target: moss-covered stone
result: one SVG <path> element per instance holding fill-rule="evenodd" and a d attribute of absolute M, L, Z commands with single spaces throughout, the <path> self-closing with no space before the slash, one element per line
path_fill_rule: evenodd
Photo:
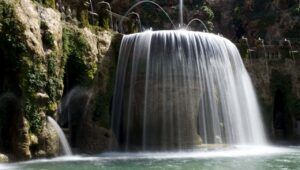
<path fill-rule="evenodd" d="M 55 107 L 57 108 L 57 101 L 61 98 L 63 86 L 63 81 L 61 71 L 62 64 L 60 60 L 61 50 L 59 37 L 61 37 L 57 20 L 61 20 L 54 10 L 41 7 L 29 0 L 2 0 L 0 3 L 0 47 L 3 55 L 1 55 L 1 62 L 4 66 L 3 70 L 8 70 L 4 75 L 4 81 L 0 83 L 0 87 L 11 87 L 9 88 L 1 88 L 0 94 L 5 93 L 9 91 L 17 95 L 21 103 L 21 116 L 23 116 L 29 121 L 26 124 L 31 134 L 37 135 L 41 132 L 43 123 L 45 122 L 45 112 L 51 116 L 56 112 Z M 22 135 L 14 137 L 21 143 L 27 141 L 27 137 L 21 140 Z M 9 75 L 14 78 L 14 85 L 6 84 L 11 82 Z M 31 156 L 30 150 L 22 155 L 27 155 Z M 44 94 L 47 98 L 41 98 L 39 94 Z M 20 126 L 20 132 L 26 129 Z M 47 16 L 52 18 L 47 20 Z M 29 148 L 30 144 L 25 144 Z M 16 159 L 21 159 L 21 155 Z M 11 59 L 15 62 L 10 62 Z M 37 10 L 39 7 L 39 13 Z"/>
<path fill-rule="evenodd" d="M 26 50 L 26 45 L 22 42 L 23 38 L 24 38 L 22 34 L 25 29 L 24 25 L 19 21 L 16 18 L 16 14 L 14 10 L 14 6 L 13 5 L 14 1 L 5 0 L 1 0 L 3 1 L 0 1 L 0 29 L 1 33 L 0 37 L 1 41 L 1 46 L 10 46 L 15 49 L 19 51 L 17 52 L 22 52 Z"/>
<path fill-rule="evenodd" d="M 94 78 L 95 71 L 95 65 L 97 65 L 97 63 L 93 63 L 89 61 L 89 58 L 87 52 L 89 51 L 89 47 L 87 41 L 79 30 L 66 26 L 63 30 L 63 53 L 64 57 L 67 61 L 65 70 L 66 72 L 65 78 L 67 78 L 71 81 L 68 88 L 70 88 L 74 85 L 89 86 L 92 82 Z"/>
<path fill-rule="evenodd" d="M 55 9 L 56 7 L 56 1 L 54 0 L 33 0 L 43 5 L 44 7 L 51 8 Z"/>
<path fill-rule="evenodd" d="M 55 8 L 56 6 L 56 1 L 54 0 L 43 0 L 43 4 L 47 7 Z"/>
<path fill-rule="evenodd" d="M 80 15 L 79 20 L 81 23 L 81 27 L 89 27 L 90 25 L 89 21 L 89 17 L 88 10 L 82 10 L 81 12 L 80 10 Z"/>
<path fill-rule="evenodd" d="M 14 2 L 7 0 L 8 1 L 2 0 L 0 3 L 0 61 L 1 59 L 0 66 L 0 94 L 7 91 L 14 92 L 18 94 L 20 93 L 20 89 L 18 85 L 19 75 L 20 74 L 16 74 L 20 71 L 21 64 L 20 59 L 20 55 L 24 54 L 27 50 L 26 45 L 23 40 L 24 40 L 24 35 L 22 34 L 25 30 L 25 26 L 21 22 L 16 19 L 16 14 L 14 10 Z"/>
<path fill-rule="evenodd" d="M 43 74 L 36 74 L 37 69 L 39 69 L 35 64 L 33 67 L 33 62 L 29 59 L 27 59 L 31 57 L 27 54 L 30 53 L 26 45 L 26 41 L 23 32 L 25 31 L 25 27 L 22 22 L 20 22 L 16 14 L 15 7 L 13 3 L 17 3 L 17 1 L 14 2 L 10 1 L 1 1 L 0 9 L 1 11 L 1 16 L 0 20 L 1 24 L 1 32 L 0 36 L 1 42 L 1 48 L 6 47 L 6 49 L 2 49 L 7 53 L 4 55 L 12 55 L 16 61 L 21 61 L 16 67 L 20 67 L 20 70 L 24 71 L 19 80 L 19 85 L 23 92 L 25 92 L 24 97 L 29 96 L 38 88 L 42 88 L 44 86 L 43 81 Z M 35 120 L 31 121 L 35 117 L 34 107 L 27 106 L 31 100 L 29 99 L 25 99 L 24 106 L 25 116 L 29 119 L 31 123 L 33 123 L 32 129 L 37 129 L 39 120 Z"/>
<path fill-rule="evenodd" d="M 51 33 L 47 32 L 46 31 L 42 37 L 42 40 L 45 46 L 49 47 L 47 48 L 52 48 L 54 45 L 54 39 Z"/>
<path fill-rule="evenodd" d="M 92 107 L 86 111 L 92 116 L 99 127 L 108 127 L 110 118 L 109 114 L 110 110 L 110 103 L 113 93 L 114 82 L 117 56 L 120 39 L 111 47 L 111 39 L 113 34 L 98 27 L 80 28 L 75 25 L 61 21 L 61 17 L 58 12 L 50 8 L 45 8 L 44 5 L 53 7 L 53 0 L 48 0 L 42 1 L 43 6 L 30 0 L 0 0 L 0 93 L 0 98 L 8 92 L 17 97 L 18 102 L 20 102 L 19 113 L 20 117 L 18 125 L 21 125 L 17 134 L 14 138 L 8 138 L 8 144 L 12 139 L 16 139 L 20 142 L 15 145 L 26 146 L 22 150 L 18 150 L 22 153 L 18 159 L 26 158 L 44 156 L 53 156 L 58 154 L 57 143 L 55 149 L 50 146 L 58 142 L 53 130 L 45 135 L 45 126 L 47 129 L 46 116 L 57 117 L 57 113 L 58 105 L 63 95 L 68 93 L 73 87 L 78 86 L 88 89 L 87 93 Z M 2 138 L 3 127 L 6 127 L 6 123 L 9 107 L 2 105 L 5 101 L 0 104 L 0 137 Z M 0 140 L 0 149 L 6 145 Z M 33 140 L 32 136 L 36 136 L 37 140 Z M 90 92 L 95 92 L 95 94 L 90 95 Z"/>
<path fill-rule="evenodd" d="M 117 33 L 112 40 L 110 49 L 109 50 L 108 55 L 104 58 L 102 62 L 98 67 L 98 74 L 97 79 L 96 81 L 102 84 L 101 88 L 100 88 L 95 100 L 96 101 L 95 106 L 96 104 L 93 116 L 94 121 L 98 122 L 101 126 L 108 128 L 110 127 L 110 123 L 111 115 L 110 116 L 113 95 L 115 82 L 116 72 L 116 70 L 118 58 L 117 58 L 122 37 L 122 35 L 118 34 Z"/>

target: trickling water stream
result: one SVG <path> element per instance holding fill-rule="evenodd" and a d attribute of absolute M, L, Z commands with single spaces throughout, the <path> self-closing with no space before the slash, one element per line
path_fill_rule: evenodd
<path fill-rule="evenodd" d="M 266 144 L 266 139 L 259 109 L 252 83 L 240 57 L 238 50 L 233 43 L 222 37 L 209 33 L 195 32 L 183 30 L 175 30 L 173 31 L 150 31 L 124 36 L 121 44 L 113 105 L 113 129 L 120 143 L 127 149 L 162 149 L 175 148 L 179 149 L 201 144 L 250 144 L 261 145 Z"/>
<path fill-rule="evenodd" d="M 72 155 L 72 152 L 67 140 L 64 134 L 64 133 L 60 127 L 56 122 L 54 119 L 49 116 L 47 118 L 48 121 L 53 127 L 56 131 L 59 136 L 59 139 L 62 146 L 63 150 L 65 154 L 65 155 L 69 156 Z"/>

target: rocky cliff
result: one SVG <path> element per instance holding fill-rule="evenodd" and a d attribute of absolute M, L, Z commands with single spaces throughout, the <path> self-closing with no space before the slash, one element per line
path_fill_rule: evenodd
<path fill-rule="evenodd" d="M 80 87 L 88 89 L 92 94 L 89 98 L 90 104 L 94 106 L 82 117 L 93 124 L 94 127 L 102 127 L 107 128 L 109 121 L 109 104 L 112 94 L 117 52 L 117 43 L 110 43 L 117 37 L 114 32 L 96 27 L 88 27 L 65 21 L 61 14 L 50 1 L 44 2 L 41 4 L 35 1 L 27 0 L 0 0 L 0 7 L 0 102 L 0 152 L 7 154 L 11 160 L 29 159 L 29 158 L 54 156 L 60 153 L 58 136 L 50 124 L 47 123 L 46 116 L 58 117 L 61 100 L 65 96 L 75 87 Z M 106 133 L 104 133 L 102 139 L 100 136 L 98 140 L 104 140 L 111 137 L 105 137 Z"/>

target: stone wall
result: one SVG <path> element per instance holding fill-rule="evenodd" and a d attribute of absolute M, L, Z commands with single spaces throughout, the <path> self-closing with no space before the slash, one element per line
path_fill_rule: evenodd
<path fill-rule="evenodd" d="M 299 140 L 299 136 L 297 133 L 297 123 L 300 119 L 300 66 L 299 68 L 300 61 L 300 57 L 292 58 L 285 57 L 279 58 L 271 59 L 263 57 L 253 58 L 244 59 L 244 63 L 252 79 L 254 85 L 256 89 L 257 94 L 261 107 L 265 124 L 266 130 L 268 135 L 272 141 L 280 141 L 284 140 L 289 142 Z"/>

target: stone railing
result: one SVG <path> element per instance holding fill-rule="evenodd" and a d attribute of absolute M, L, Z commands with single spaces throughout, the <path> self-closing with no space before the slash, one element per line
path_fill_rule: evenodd
<path fill-rule="evenodd" d="M 300 40 L 298 41 L 293 41 L 297 43 L 293 44 L 292 44 L 290 40 L 286 39 L 279 41 L 274 45 L 265 45 L 263 40 L 259 38 L 253 46 L 249 46 L 247 38 L 243 38 L 236 44 L 241 54 L 242 58 L 264 58 L 270 60 L 277 60 L 285 58 L 288 58 L 295 59 L 300 57 L 300 48 L 298 43 L 296 42 L 300 42 Z"/>

